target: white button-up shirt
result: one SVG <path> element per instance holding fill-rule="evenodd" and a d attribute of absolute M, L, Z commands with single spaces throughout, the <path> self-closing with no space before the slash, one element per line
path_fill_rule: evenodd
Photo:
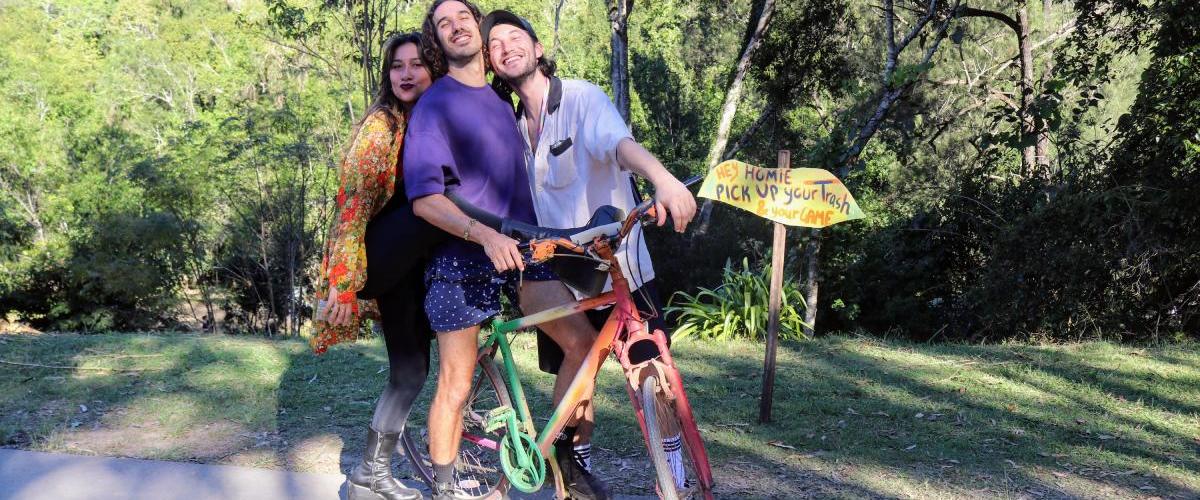
<path fill-rule="evenodd" d="M 531 150 L 528 123 L 523 111 L 518 112 L 518 126 L 525 141 L 527 172 L 533 186 L 534 206 L 539 225 L 556 228 L 578 227 L 587 223 L 595 209 L 603 205 L 612 205 L 628 213 L 638 203 L 634 195 L 631 173 L 617 164 L 616 149 L 621 140 L 633 137 L 608 95 L 596 85 L 580 80 L 562 80 L 552 77 L 544 104 L 542 128 L 536 151 Z M 640 227 L 636 225 L 615 254 L 626 278 L 635 290 L 654 277 L 653 267 Z M 604 289 L 611 291 L 611 279 Z"/>

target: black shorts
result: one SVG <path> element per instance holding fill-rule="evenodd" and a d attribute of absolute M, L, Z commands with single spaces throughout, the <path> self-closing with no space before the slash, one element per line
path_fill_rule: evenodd
<path fill-rule="evenodd" d="M 651 331 L 658 329 L 663 331 L 670 345 L 670 332 L 662 316 L 662 302 L 654 280 L 650 280 L 632 294 L 636 308 L 643 314 L 653 311 L 653 317 L 647 320 Z M 540 330 L 537 330 L 537 341 L 539 368 L 546 373 L 557 374 L 564 357 L 563 351 L 551 338 Z M 653 342 L 643 341 L 630 346 L 629 358 L 632 363 L 640 363 L 658 356 L 660 351 Z M 612 307 L 602 309 L 585 311 L 589 321 L 597 330 L 601 329 L 612 311 Z"/>

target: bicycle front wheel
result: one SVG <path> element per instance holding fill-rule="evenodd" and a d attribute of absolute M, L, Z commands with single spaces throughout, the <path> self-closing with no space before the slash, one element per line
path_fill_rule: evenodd
<path fill-rule="evenodd" d="M 694 425 L 681 420 L 673 406 L 660 397 L 661 387 L 657 377 L 652 375 L 643 381 L 640 393 L 640 401 L 644 415 L 647 441 L 651 459 L 657 476 L 657 490 L 660 497 L 665 500 L 672 500 L 692 498 L 710 498 L 710 493 L 701 491 L 701 483 L 698 477 L 695 455 L 681 431 L 687 425 Z"/>
<path fill-rule="evenodd" d="M 489 411 L 502 406 L 511 406 L 511 399 L 506 385 L 491 357 L 481 357 L 478 363 L 470 395 L 463 410 L 463 432 L 455 471 L 458 487 L 475 499 L 500 499 L 509 485 L 503 474 L 499 448 L 508 430 L 503 428 L 488 432 L 486 426 Z M 418 450 L 417 440 L 407 433 L 403 438 L 403 445 L 409 457 L 421 457 L 409 461 L 432 490 L 434 481 L 431 462 L 428 457 L 428 435 L 423 430 Z"/>

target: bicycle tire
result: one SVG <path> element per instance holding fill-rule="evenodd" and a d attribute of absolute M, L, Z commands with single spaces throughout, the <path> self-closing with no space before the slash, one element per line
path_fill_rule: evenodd
<path fill-rule="evenodd" d="M 459 480 L 459 486 L 473 498 L 482 500 L 503 497 L 509 486 L 501 468 L 499 451 L 481 445 L 467 437 L 486 438 L 498 443 L 504 438 L 507 429 L 500 429 L 489 433 L 484 430 L 488 411 L 500 406 L 511 406 L 511 397 L 508 388 L 491 357 L 481 357 L 478 362 L 478 368 L 473 378 L 471 393 L 463 410 L 463 437 L 456 466 L 456 475 Z M 406 429 L 402 443 L 413 467 L 422 481 L 432 490 L 434 485 L 434 478 L 431 461 L 428 457 L 428 437 L 423 428 L 421 440 L 414 439 Z"/>
<path fill-rule="evenodd" d="M 662 430 L 661 425 L 665 419 L 673 417 L 672 415 L 660 415 L 659 411 L 666 410 L 658 404 L 659 382 L 657 376 L 649 375 L 642 383 L 641 401 L 642 405 L 642 414 L 646 420 L 646 445 L 650 451 L 650 462 L 654 463 L 655 481 L 658 485 L 659 498 L 666 500 L 678 500 L 679 497 L 671 468 L 671 463 L 667 461 L 667 453 L 662 444 Z"/>

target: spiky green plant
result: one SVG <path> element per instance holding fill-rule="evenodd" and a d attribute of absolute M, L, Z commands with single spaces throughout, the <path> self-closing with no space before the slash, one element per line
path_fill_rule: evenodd
<path fill-rule="evenodd" d="M 768 321 L 768 307 L 771 266 L 763 266 L 756 270 L 750 266 L 748 259 L 744 258 L 739 270 L 728 260 L 723 271 L 723 284 L 712 289 L 702 287 L 694 294 L 676 292 L 665 309 L 666 313 L 675 315 L 678 326 L 672 336 L 679 338 L 695 335 L 703 339 L 722 340 L 741 338 L 756 340 L 765 338 Z M 785 279 L 780 314 L 780 339 L 805 339 L 803 313 L 805 301 L 797 283 Z"/>

